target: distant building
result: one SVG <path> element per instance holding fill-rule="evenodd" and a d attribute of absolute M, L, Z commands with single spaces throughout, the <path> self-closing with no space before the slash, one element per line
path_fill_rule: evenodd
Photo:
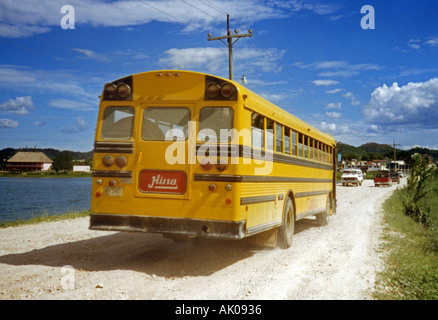
<path fill-rule="evenodd" d="M 52 168 L 53 161 L 49 158 L 42 152 L 18 152 L 7 161 L 7 170 L 13 172 L 37 172 L 48 171 Z"/>
<path fill-rule="evenodd" d="M 90 172 L 90 166 L 88 165 L 74 165 L 73 168 L 73 172 Z"/>

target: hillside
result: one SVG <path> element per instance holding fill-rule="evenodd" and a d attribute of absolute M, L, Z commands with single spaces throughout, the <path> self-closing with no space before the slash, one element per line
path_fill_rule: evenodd
<path fill-rule="evenodd" d="M 386 144 L 380 144 L 372 142 L 364 144 L 358 147 L 356 147 L 340 142 L 337 146 L 342 153 L 342 157 L 345 159 L 362 159 L 362 157 L 367 158 L 370 156 L 375 159 L 380 158 L 392 158 L 394 150 L 390 145 Z M 430 155 L 434 162 L 438 161 L 438 150 L 434 150 L 418 147 L 416 147 L 409 150 L 402 150 L 396 148 L 396 155 L 397 159 L 403 159 L 408 160 L 413 154 L 418 153 L 422 155 Z"/>
<path fill-rule="evenodd" d="M 379 153 L 383 155 L 390 152 L 393 152 L 393 147 L 389 146 L 391 145 L 384 144 L 380 144 L 371 142 L 362 145 L 359 147 L 358 148 L 368 153 Z"/>

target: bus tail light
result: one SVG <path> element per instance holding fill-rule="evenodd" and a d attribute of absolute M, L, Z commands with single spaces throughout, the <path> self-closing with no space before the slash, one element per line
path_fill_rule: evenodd
<path fill-rule="evenodd" d="M 122 99 L 126 99 L 131 93 L 131 87 L 125 83 L 122 82 L 117 85 L 117 92 L 118 96 Z"/>
<path fill-rule="evenodd" d="M 233 95 L 235 88 L 236 87 L 229 83 L 224 83 L 221 87 L 220 91 L 223 97 L 226 97 L 224 98 L 228 99 Z"/>
<path fill-rule="evenodd" d="M 111 100 L 116 98 L 117 89 L 116 85 L 115 85 L 111 83 L 106 83 L 104 87 L 104 94 L 107 98 Z"/>
<path fill-rule="evenodd" d="M 224 160 L 220 160 L 216 165 L 216 169 L 221 172 L 225 170 L 227 167 L 227 162 Z"/>
<path fill-rule="evenodd" d="M 121 168 L 125 167 L 127 165 L 127 161 L 128 161 L 126 157 L 124 156 L 118 156 L 115 161 L 116 165 Z"/>
<path fill-rule="evenodd" d="M 217 98 L 221 91 L 221 89 L 218 84 L 214 83 L 210 83 L 207 87 L 206 92 L 207 90 L 207 95 L 211 98 Z"/>
<path fill-rule="evenodd" d="M 133 84 L 132 75 L 124 78 L 105 84 L 103 92 L 103 101 L 116 100 L 114 101 L 123 100 L 133 100 Z"/>
<path fill-rule="evenodd" d="M 212 160 L 206 159 L 202 161 L 201 162 L 201 166 L 204 170 L 208 171 L 212 169 L 213 165 L 211 161 Z"/>
<path fill-rule="evenodd" d="M 205 80 L 204 99 L 207 100 L 212 100 L 233 101 L 237 101 L 238 95 L 238 90 L 236 86 L 230 81 L 223 79 L 211 76 L 206 76 Z"/>
<path fill-rule="evenodd" d="M 114 160 L 113 156 L 109 155 L 106 155 L 102 160 L 103 165 L 107 167 L 109 167 L 113 165 L 114 161 Z"/>
<path fill-rule="evenodd" d="M 113 179 L 111 179 L 108 183 L 109 186 L 114 187 L 117 185 L 117 181 Z"/>

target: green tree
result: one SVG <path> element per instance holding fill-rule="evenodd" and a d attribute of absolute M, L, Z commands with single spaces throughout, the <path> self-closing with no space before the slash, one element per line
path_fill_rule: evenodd
<path fill-rule="evenodd" d="M 63 171 L 71 171 L 73 167 L 73 153 L 70 151 L 63 151 L 59 153 L 58 153 L 54 159 L 53 162 L 53 168 L 56 172 Z"/>

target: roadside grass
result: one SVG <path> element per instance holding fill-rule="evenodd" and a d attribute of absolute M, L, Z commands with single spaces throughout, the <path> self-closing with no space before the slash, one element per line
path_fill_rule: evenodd
<path fill-rule="evenodd" d="M 8 222 L 0 222 L 0 228 L 15 227 L 24 225 L 28 225 L 37 224 L 42 222 L 57 221 L 72 219 L 83 217 L 85 217 L 89 215 L 89 211 L 85 210 L 84 211 L 78 212 L 69 212 L 67 213 L 54 215 L 44 214 L 28 220 L 19 220 Z"/>
<path fill-rule="evenodd" d="M 382 300 L 438 300 L 438 178 L 431 181 L 431 188 L 424 200 L 431 207 L 430 217 L 433 227 L 427 227 L 420 223 L 415 222 L 412 218 L 403 213 L 403 195 L 404 189 L 399 189 L 384 203 L 383 208 L 385 212 L 384 219 L 386 225 L 383 238 L 383 251 L 386 252 L 384 270 L 377 277 L 377 290 L 373 293 L 374 298 Z"/>

